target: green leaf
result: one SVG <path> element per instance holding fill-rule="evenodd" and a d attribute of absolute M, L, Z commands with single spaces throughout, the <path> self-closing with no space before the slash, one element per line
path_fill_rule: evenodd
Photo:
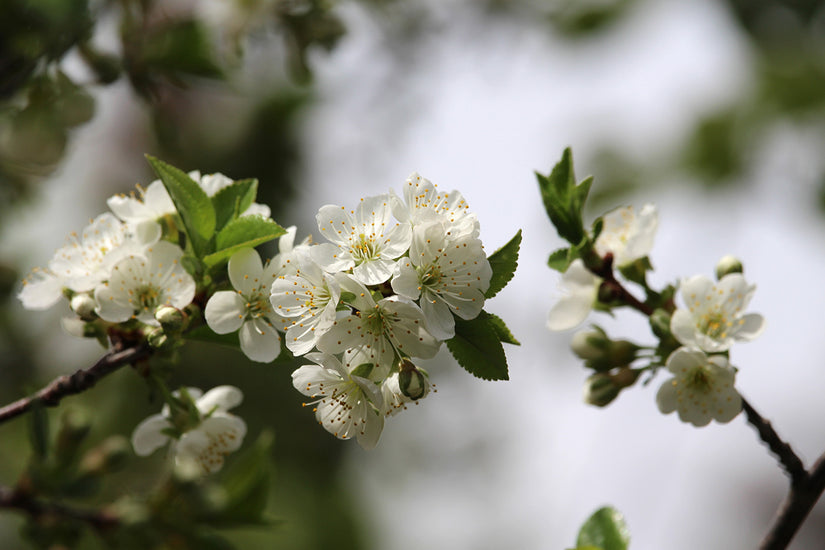
<path fill-rule="evenodd" d="M 492 274 L 489 287 L 485 294 L 486 299 L 494 297 L 512 278 L 517 267 L 517 263 L 520 245 L 522 238 L 520 229 L 513 238 L 506 244 L 491 255 L 488 260 L 492 269 Z"/>
<path fill-rule="evenodd" d="M 142 62 L 151 69 L 161 72 L 187 74 L 210 78 L 221 78 L 223 73 L 219 65 L 215 62 L 210 43 L 210 37 L 202 26 L 193 20 L 182 20 L 158 27 L 144 42 L 145 46 L 142 52 Z"/>
<path fill-rule="evenodd" d="M 515 338 L 510 330 L 501 318 L 493 314 L 482 312 L 483 315 L 487 315 L 490 323 L 496 331 L 498 338 L 501 342 L 516 345 L 520 345 L 520 342 Z"/>
<path fill-rule="evenodd" d="M 216 215 L 216 227 L 219 231 L 230 221 L 237 218 L 242 213 L 254 202 L 257 194 L 258 179 L 245 179 L 236 181 L 232 184 L 219 190 L 211 199 Z"/>
<path fill-rule="evenodd" d="M 595 512 L 585 523 L 578 534 L 577 543 L 579 547 L 593 546 L 606 550 L 627 550 L 630 538 L 628 529 L 621 513 L 612 507 L 603 507 Z"/>
<path fill-rule="evenodd" d="M 565 148 L 560 161 L 555 165 L 550 174 L 546 176 L 536 173 L 545 209 L 560 236 L 572 244 L 579 244 L 585 236 L 582 214 L 583 208 L 592 183 L 592 178 L 588 178 L 577 185 L 574 174 L 571 148 Z"/>
<path fill-rule="evenodd" d="M 506 358 L 497 329 L 486 313 L 482 312 L 479 316 L 471 320 L 455 319 L 455 325 L 456 335 L 447 342 L 448 349 L 463 368 L 475 376 L 487 380 L 509 380 Z"/>
<path fill-rule="evenodd" d="M 147 155 L 147 159 L 159 177 L 164 186 L 167 190 L 183 222 L 189 241 L 196 256 L 200 258 L 207 254 L 209 241 L 214 234 L 216 223 L 215 210 L 210 199 L 202 188 L 184 172 L 156 158 Z"/>
<path fill-rule="evenodd" d="M 203 260 L 208 267 L 213 267 L 229 259 L 234 253 L 244 248 L 252 248 L 286 234 L 286 230 L 271 219 L 256 215 L 252 216 L 245 216 L 231 221 L 217 234 L 215 244 L 216 252 L 207 256 Z"/>

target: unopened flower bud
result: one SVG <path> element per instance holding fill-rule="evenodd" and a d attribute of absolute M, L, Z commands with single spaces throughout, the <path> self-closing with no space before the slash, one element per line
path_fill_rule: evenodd
<path fill-rule="evenodd" d="M 662 340 L 672 338 L 672 334 L 670 329 L 671 315 L 670 313 L 663 309 L 656 309 L 649 319 L 650 326 L 653 333 Z"/>
<path fill-rule="evenodd" d="M 76 294 L 71 298 L 70 305 L 71 309 L 83 320 L 90 320 L 95 318 L 95 309 L 97 305 L 96 301 L 92 297 L 84 293 Z"/>
<path fill-rule="evenodd" d="M 163 329 L 161 328 L 154 328 L 149 331 L 145 334 L 147 342 L 151 346 L 155 348 L 159 348 L 168 342 L 168 338 Z"/>
<path fill-rule="evenodd" d="M 743 265 L 739 259 L 731 255 L 726 255 L 717 262 L 716 269 L 716 274 L 717 280 L 721 280 L 726 275 L 733 273 L 743 273 Z"/>
<path fill-rule="evenodd" d="M 399 387 L 403 395 L 413 400 L 417 400 L 423 398 L 428 394 L 430 387 L 430 383 L 426 371 L 417 367 L 408 360 L 404 360 L 401 365 L 401 369 L 399 373 Z"/>
<path fill-rule="evenodd" d="M 635 370 L 625 366 L 614 373 L 597 373 L 591 376 L 586 380 L 583 393 L 584 401 L 589 404 L 601 407 L 608 405 L 617 397 L 621 390 L 634 384 L 641 371 Z"/>
<path fill-rule="evenodd" d="M 598 329 L 592 330 L 585 330 L 575 333 L 571 341 L 571 350 L 580 358 L 586 360 L 594 360 L 603 357 L 605 351 L 611 342 L 604 332 Z"/>
<path fill-rule="evenodd" d="M 155 312 L 155 319 L 160 323 L 163 328 L 164 332 L 170 333 L 180 331 L 183 326 L 185 316 L 182 311 L 171 306 L 160 306 Z"/>

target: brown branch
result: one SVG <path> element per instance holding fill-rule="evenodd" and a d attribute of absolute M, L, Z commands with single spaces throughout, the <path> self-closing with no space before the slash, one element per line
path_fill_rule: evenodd
<path fill-rule="evenodd" d="M 116 526 L 119 521 L 117 517 L 104 511 L 96 510 L 79 509 L 57 502 L 38 499 L 23 491 L 8 487 L 0 486 L 0 509 L 9 509 L 24 512 L 36 520 L 47 517 L 55 517 L 84 522 L 97 530 L 101 530 Z"/>
<path fill-rule="evenodd" d="M 29 411 L 36 403 L 49 407 L 57 406 L 64 397 L 80 393 L 92 387 L 102 378 L 128 364 L 134 363 L 149 356 L 153 350 L 147 344 L 143 343 L 123 349 L 116 347 L 107 353 L 91 367 L 87 369 L 81 369 L 70 375 L 64 375 L 57 378 L 41 390 L 30 396 L 19 400 L 0 408 L 0 424 Z"/>
<path fill-rule="evenodd" d="M 782 440 L 773 428 L 770 422 L 762 417 L 750 404 L 746 399 L 742 398 L 742 404 L 748 421 L 757 431 L 761 439 L 775 456 L 791 479 L 791 487 L 800 487 L 807 483 L 810 477 L 801 460 L 788 443 Z"/>

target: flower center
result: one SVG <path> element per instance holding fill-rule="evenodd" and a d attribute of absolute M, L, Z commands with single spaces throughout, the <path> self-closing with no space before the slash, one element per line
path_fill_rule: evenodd
<path fill-rule="evenodd" d="M 363 233 L 361 233 L 358 238 L 358 242 L 351 247 L 351 251 L 357 265 L 359 265 L 364 262 L 374 259 L 380 255 L 373 235 L 368 236 Z"/>
<path fill-rule="evenodd" d="M 247 298 L 246 309 L 246 314 L 247 318 L 258 318 L 266 316 L 272 311 L 269 298 L 265 293 L 259 291 L 255 291 Z"/>
<path fill-rule="evenodd" d="M 687 374 L 685 378 L 685 382 L 688 388 L 697 392 L 706 393 L 711 390 L 711 378 L 706 368 L 704 367 L 696 367 Z"/>
<path fill-rule="evenodd" d="M 434 264 L 433 265 L 427 266 L 420 275 L 420 281 L 423 286 L 434 286 L 438 284 L 441 280 L 442 274 L 438 265 Z"/>
<path fill-rule="evenodd" d="M 154 310 L 159 304 L 161 292 L 158 288 L 150 284 L 146 284 L 139 287 L 136 292 L 137 301 L 142 310 Z"/>
<path fill-rule="evenodd" d="M 702 316 L 697 325 L 699 331 L 715 339 L 727 337 L 727 331 L 731 324 L 721 312 L 717 311 L 713 311 Z"/>

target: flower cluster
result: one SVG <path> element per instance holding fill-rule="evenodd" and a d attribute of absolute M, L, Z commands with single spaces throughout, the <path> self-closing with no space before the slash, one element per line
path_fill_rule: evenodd
<path fill-rule="evenodd" d="M 233 180 L 221 174 L 185 173 L 157 159 L 148 158 L 160 178 L 131 196 L 117 195 L 106 201 L 110 209 L 56 252 L 46 268 L 32 271 L 18 296 L 26 308 L 45 309 L 65 295 L 77 317 L 63 324 L 74 333 L 118 345 L 148 345 L 152 355 L 168 358 L 189 338 L 235 344 L 252 361 L 271 363 L 286 349 L 292 356 L 306 358 L 292 376 L 293 386 L 308 399 L 321 426 L 340 439 L 355 438 L 364 449 L 376 446 L 386 418 L 425 397 L 432 389 L 428 373 L 416 363 L 435 356 L 445 340 L 462 367 L 485 379 L 507 379 L 507 367 L 501 343 L 518 344 L 501 319 L 482 310 L 486 299 L 503 288 L 516 270 L 520 232 L 498 254 L 496 277 L 479 238 L 479 221 L 458 191 L 444 192 L 416 173 L 406 180 L 402 192 L 362 198 L 354 208 L 332 205 L 321 206 L 315 219 L 322 239 L 297 241 L 295 226 L 285 229 L 271 219 L 269 207 L 255 203 L 257 180 Z M 133 434 L 133 447 L 143 456 L 168 443 L 177 462 L 194 462 L 204 474 L 220 469 L 225 455 L 238 448 L 247 430 L 243 421 L 227 412 L 243 399 L 239 389 L 222 385 L 204 394 L 193 388 L 170 392 L 166 387 L 166 370 L 149 362 L 142 370 L 154 393 L 164 396 L 165 409 L 140 424 Z M 278 238 L 279 252 L 264 260 L 255 247 Z"/>
<path fill-rule="evenodd" d="M 572 246 L 551 255 L 550 266 L 562 270 L 561 287 L 563 294 L 548 314 L 547 327 L 551 330 L 564 330 L 580 325 L 594 308 L 609 312 L 618 307 L 629 306 L 648 316 L 653 333 L 659 340 L 657 346 L 647 347 L 624 340 L 613 340 L 599 326 L 577 333 L 572 340 L 573 351 L 593 373 L 585 384 L 584 394 L 586 402 L 603 407 L 614 400 L 622 390 L 633 385 L 644 371 L 654 375 L 662 366 L 672 375 L 660 388 L 655 399 L 662 413 L 678 412 L 679 418 L 696 426 L 703 426 L 714 420 L 724 423 L 733 419 L 743 409 L 742 399 L 734 387 L 736 368 L 729 363 L 729 349 L 735 341 L 748 341 L 757 337 L 765 326 L 761 314 L 744 313 L 756 289 L 743 278 L 741 262 L 731 257 L 724 257 L 717 267 L 717 283 L 700 274 L 684 280 L 679 285 L 657 290 L 650 287 L 645 276 L 652 267 L 648 258 L 658 225 L 658 216 L 654 205 L 645 205 L 636 215 L 632 207 L 622 207 L 607 213 L 594 224 L 592 234 L 586 233 L 581 217 L 583 202 L 589 189 L 589 182 L 574 183 L 568 150 L 548 178 L 538 175 L 548 214 L 559 232 Z M 634 297 L 622 281 L 638 285 L 644 292 L 644 300 Z M 685 307 L 678 307 L 675 300 L 678 291 Z"/>
<path fill-rule="evenodd" d="M 265 264 L 253 249 L 236 252 L 229 261 L 229 277 L 233 289 L 215 292 L 205 307 L 205 320 L 215 332 L 223 334 L 240 330 L 241 349 L 253 360 L 269 362 L 280 353 L 280 333 L 284 333 L 284 344 L 291 353 L 311 360 L 293 373 L 294 388 L 311 398 L 320 425 L 340 439 L 355 437 L 365 449 L 376 445 L 386 417 L 428 394 L 430 385 L 427 373 L 413 363 L 413 358 L 433 358 L 443 341 L 455 336 L 455 318 L 470 320 L 480 315 L 493 272 L 480 242 L 478 222 L 459 192 L 442 193 L 430 182 L 414 173 L 405 183 L 403 196 L 388 194 L 363 198 L 353 210 L 333 204 L 321 207 L 315 219 L 324 242 L 293 246 L 294 233 L 280 239 L 280 254 Z"/>

